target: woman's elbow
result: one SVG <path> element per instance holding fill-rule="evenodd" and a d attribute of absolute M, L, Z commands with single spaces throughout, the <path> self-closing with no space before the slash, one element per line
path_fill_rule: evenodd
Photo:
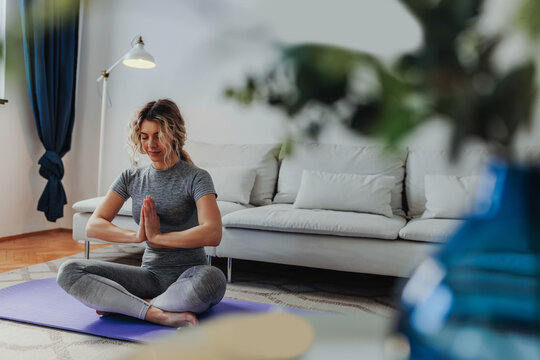
<path fill-rule="evenodd" d="M 95 217 L 90 217 L 89 221 L 87 223 L 85 230 L 86 236 L 89 238 L 95 238 L 97 237 L 98 229 L 98 219 L 94 218 Z"/>
<path fill-rule="evenodd" d="M 90 219 L 86 225 L 85 231 L 86 237 L 90 238 L 95 237 L 94 228 L 92 224 L 92 219 Z"/>
<path fill-rule="evenodd" d="M 209 246 L 217 246 L 220 244 L 222 236 L 222 229 L 221 225 L 217 226 L 214 226 L 212 229 L 211 235 L 209 237 L 210 242 Z"/>

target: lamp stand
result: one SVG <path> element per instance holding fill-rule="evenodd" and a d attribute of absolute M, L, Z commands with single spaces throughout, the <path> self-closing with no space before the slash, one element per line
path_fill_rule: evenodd
<path fill-rule="evenodd" d="M 106 115 L 107 93 L 107 85 L 109 74 L 107 71 L 102 71 L 103 82 L 102 89 L 101 119 L 100 122 L 100 131 L 99 154 L 98 167 L 97 190 L 97 196 L 102 196 L 102 178 L 103 168 L 103 145 L 104 141 L 105 119 Z"/>

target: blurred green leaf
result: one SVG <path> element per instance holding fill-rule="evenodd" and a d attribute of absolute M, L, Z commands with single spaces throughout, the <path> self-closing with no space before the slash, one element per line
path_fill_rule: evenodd
<path fill-rule="evenodd" d="M 402 67 L 415 67 L 428 71 L 433 68 L 445 67 L 450 69 L 459 68 L 459 63 L 455 47 L 455 43 L 458 36 L 472 24 L 472 20 L 479 15 L 483 0 L 401 0 L 404 4 L 418 20 L 424 29 L 424 46 L 415 53 L 404 57 Z"/>
<path fill-rule="evenodd" d="M 523 4 L 518 12 L 516 19 L 518 23 L 529 37 L 533 40 L 539 40 L 540 36 L 540 0 L 523 0 Z"/>
<path fill-rule="evenodd" d="M 327 104 L 332 104 L 343 97 L 348 86 L 349 76 L 358 56 L 354 52 L 338 48 L 329 47 L 318 45 L 309 45 L 305 46 L 295 46 L 284 49 L 283 61 L 291 64 L 295 76 L 294 81 L 298 91 L 298 96 L 297 101 L 303 105 L 312 100 Z"/>
<path fill-rule="evenodd" d="M 294 141 L 291 136 L 287 136 L 286 140 L 282 144 L 280 157 L 283 158 L 292 155 L 294 147 Z"/>

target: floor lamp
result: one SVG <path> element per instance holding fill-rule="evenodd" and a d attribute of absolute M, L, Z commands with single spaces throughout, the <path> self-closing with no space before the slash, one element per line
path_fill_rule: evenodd
<path fill-rule="evenodd" d="M 139 69 L 150 69 L 156 66 L 154 58 L 144 48 L 144 43 L 141 36 L 139 36 L 136 45 L 123 56 L 119 59 L 109 68 L 101 72 L 101 76 L 97 78 L 96 83 L 103 80 L 100 129 L 99 156 L 98 169 L 98 173 L 97 196 L 101 196 L 101 190 L 103 158 L 103 147 L 104 129 L 106 113 L 107 91 L 107 84 L 110 72 L 121 62 L 126 66 Z"/>

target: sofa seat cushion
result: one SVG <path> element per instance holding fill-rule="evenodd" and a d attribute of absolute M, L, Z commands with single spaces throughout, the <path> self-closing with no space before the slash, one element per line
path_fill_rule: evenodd
<path fill-rule="evenodd" d="M 97 197 L 88 199 L 77 202 L 71 207 L 78 212 L 85 212 L 92 213 L 100 203 L 104 197 Z M 220 212 L 222 216 L 235 211 L 249 208 L 254 206 L 250 205 L 244 205 L 236 203 L 225 201 L 217 201 Z M 132 202 L 129 198 L 123 205 L 118 214 L 119 215 L 127 216 L 132 217 Z"/>
<path fill-rule="evenodd" d="M 410 220 L 405 227 L 402 228 L 399 232 L 399 238 L 407 240 L 429 242 L 445 242 L 463 222 L 462 220 L 452 219 L 423 219 L 419 218 Z"/>
<path fill-rule="evenodd" d="M 246 205 L 233 202 L 225 201 L 217 201 L 218 206 L 221 214 L 221 216 L 240 210 L 246 209 L 253 208 L 253 205 Z"/>
<path fill-rule="evenodd" d="M 294 208 L 292 204 L 276 204 L 241 210 L 225 215 L 222 220 L 224 228 L 241 228 L 287 232 L 336 235 L 341 236 L 364 237 L 383 239 L 397 239 L 399 231 L 407 222 L 403 217 L 395 215 L 391 218 L 381 215 L 362 213 L 312 209 L 302 209 Z"/>

